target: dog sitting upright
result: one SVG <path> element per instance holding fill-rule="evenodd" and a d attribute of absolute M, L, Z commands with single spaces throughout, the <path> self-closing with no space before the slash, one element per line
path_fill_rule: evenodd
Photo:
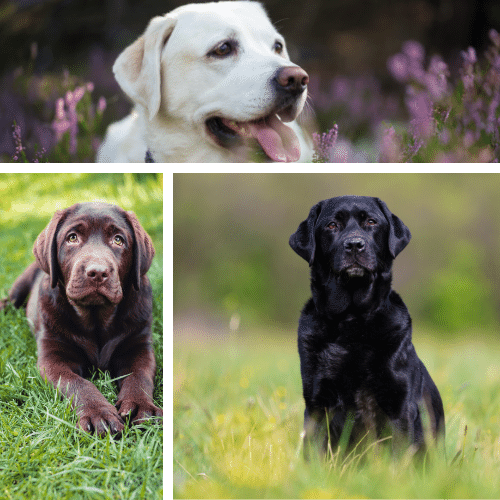
<path fill-rule="evenodd" d="M 136 107 L 129 116 L 110 126 L 97 156 L 98 162 L 234 162 L 258 160 L 279 162 L 312 161 L 312 151 L 309 141 L 295 121 L 305 103 L 309 78 L 304 70 L 290 61 L 284 40 L 271 23 L 261 4 L 250 1 L 224 1 L 184 5 L 164 15 L 153 18 L 144 33 L 120 54 L 113 67 L 116 80 Z"/>
<path fill-rule="evenodd" d="M 410 315 L 400 296 L 391 288 L 391 271 L 393 259 L 405 248 L 411 239 L 410 231 L 400 219 L 389 211 L 385 203 L 377 198 L 357 196 L 344 196 L 321 201 L 311 208 L 308 218 L 301 223 L 289 242 L 292 249 L 310 264 L 312 297 L 303 308 L 298 327 L 298 341 L 305 408 L 304 428 L 306 456 L 313 441 L 325 452 L 329 434 L 333 448 L 339 444 L 344 427 L 351 427 L 349 443 L 351 447 L 368 435 L 375 439 L 390 433 L 397 442 L 405 441 L 422 449 L 425 441 L 422 412 L 428 412 L 433 437 L 444 432 L 444 413 L 440 394 L 424 365 L 418 357 L 412 343 Z"/>

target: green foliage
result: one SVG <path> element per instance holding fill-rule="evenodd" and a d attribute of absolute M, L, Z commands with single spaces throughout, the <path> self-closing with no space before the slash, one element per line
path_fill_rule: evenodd
<path fill-rule="evenodd" d="M 32 498 L 61 499 L 161 499 L 163 495 L 163 427 L 154 425 L 126 428 L 120 440 L 107 436 L 101 439 L 76 430 L 76 416 L 68 400 L 60 397 L 53 387 L 40 378 L 36 365 L 36 345 L 23 310 L 15 310 L 10 304 L 0 317 L 0 497 L 17 499 Z M 33 259 L 32 248 L 34 240 L 47 223 L 55 209 L 62 208 L 79 201 L 89 201 L 100 198 L 134 211 L 152 238 L 156 249 L 156 256 L 148 274 L 154 290 L 153 319 L 153 337 L 158 367 L 153 398 L 158 406 L 163 406 L 163 382 L 162 349 L 163 333 L 162 302 L 163 298 L 162 233 L 162 177 L 157 175 L 109 174 L 0 174 L 0 297 L 4 298 L 13 281 Z M 111 402 L 116 401 L 117 391 L 108 373 L 96 373 L 92 380 Z"/>
<path fill-rule="evenodd" d="M 416 339 L 416 348 L 442 393 L 446 420 L 445 456 L 431 445 L 423 467 L 411 459 L 411 450 L 399 458 L 393 458 L 390 444 L 357 449 L 346 457 L 334 449 L 325 463 L 303 461 L 301 436 L 304 405 L 302 399 L 298 357 L 294 335 L 288 332 L 272 337 L 261 331 L 253 331 L 240 338 L 225 338 L 219 343 L 208 343 L 205 332 L 183 330 L 185 337 L 174 342 L 174 498 L 497 498 L 500 485 L 500 425 L 497 417 L 500 410 L 500 372 L 498 368 L 499 342 L 484 344 L 471 341 L 456 344 L 438 344 Z"/>
<path fill-rule="evenodd" d="M 273 286 L 272 280 L 267 271 L 271 265 L 270 261 L 272 254 L 268 248 L 263 248 L 258 244 L 254 244 L 241 258 L 235 255 L 228 256 L 224 259 L 214 259 L 211 266 L 207 268 L 200 279 L 213 284 L 208 293 L 206 299 L 211 301 L 214 296 L 220 298 L 222 307 L 229 316 L 235 313 L 242 314 L 246 319 L 255 321 L 261 315 L 272 315 L 275 307 L 275 303 L 272 290 Z"/>
<path fill-rule="evenodd" d="M 423 317 L 435 325 L 450 331 L 456 331 L 462 329 L 482 329 L 496 322 L 496 310 L 493 299 L 493 283 L 484 275 L 477 249 L 468 241 L 459 241 L 452 254 L 448 266 L 439 270 L 431 275 L 423 313 Z"/>

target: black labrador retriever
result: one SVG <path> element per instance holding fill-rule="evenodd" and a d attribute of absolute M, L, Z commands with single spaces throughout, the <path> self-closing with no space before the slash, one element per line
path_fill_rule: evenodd
<path fill-rule="evenodd" d="M 384 202 L 377 198 L 358 196 L 343 196 L 321 201 L 312 207 L 309 214 L 289 240 L 291 248 L 310 264 L 312 297 L 303 308 L 299 322 L 298 341 L 305 406 L 304 431 L 306 457 L 311 443 L 316 442 L 325 453 L 329 435 L 332 447 L 336 447 L 344 434 L 347 446 L 352 447 L 366 437 L 377 439 L 389 433 L 396 442 L 406 441 L 424 450 L 425 436 L 422 413 L 427 413 L 433 437 L 444 434 L 444 412 L 440 394 L 424 365 L 418 357 L 412 343 L 411 317 L 401 297 L 391 288 L 392 262 L 411 240 L 410 231 L 398 217 L 391 213 Z"/>

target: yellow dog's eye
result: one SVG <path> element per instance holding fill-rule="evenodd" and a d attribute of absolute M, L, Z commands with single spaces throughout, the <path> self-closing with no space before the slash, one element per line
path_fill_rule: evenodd
<path fill-rule="evenodd" d="M 68 236 L 67 240 L 72 243 L 75 243 L 78 239 L 78 237 L 76 233 L 72 233 Z"/>
<path fill-rule="evenodd" d="M 124 244 L 124 240 L 122 236 L 116 235 L 114 238 L 113 242 L 119 246 L 122 246 Z"/>
<path fill-rule="evenodd" d="M 277 54 L 281 54 L 283 52 L 283 48 L 284 48 L 282 43 L 278 41 L 276 41 L 273 48 L 274 48 L 274 50 Z"/>
<path fill-rule="evenodd" d="M 236 48 L 236 44 L 227 40 L 219 45 L 209 53 L 209 55 L 219 57 L 223 57 L 231 55 L 235 50 Z"/>

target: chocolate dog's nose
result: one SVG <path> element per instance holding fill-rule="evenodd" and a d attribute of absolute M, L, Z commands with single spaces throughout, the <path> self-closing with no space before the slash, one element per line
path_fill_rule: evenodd
<path fill-rule="evenodd" d="M 104 265 L 95 263 L 89 265 L 86 269 L 86 273 L 87 277 L 97 284 L 101 284 L 107 280 L 109 276 L 109 269 Z"/>
<path fill-rule="evenodd" d="M 345 240 L 343 245 L 344 249 L 347 253 L 352 253 L 350 252 L 354 251 L 359 253 L 364 251 L 365 247 L 365 242 L 362 238 L 358 237 L 354 237 Z"/>
<path fill-rule="evenodd" d="M 309 81 L 309 76 L 302 68 L 295 66 L 281 68 L 276 76 L 276 80 L 280 87 L 293 95 L 297 95 L 303 92 L 306 88 Z"/>

